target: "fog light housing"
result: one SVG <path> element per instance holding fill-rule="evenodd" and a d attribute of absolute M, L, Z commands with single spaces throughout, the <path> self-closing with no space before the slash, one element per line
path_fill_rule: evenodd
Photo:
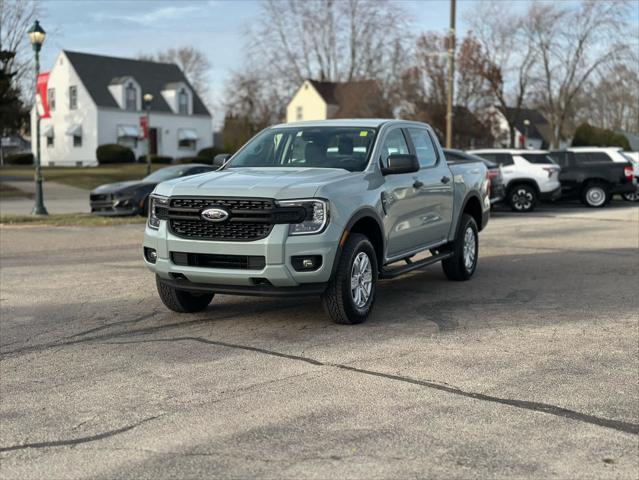
<path fill-rule="evenodd" d="M 150 263 L 155 264 L 157 260 L 157 254 L 156 250 L 148 247 L 144 247 L 144 256 L 146 260 Z"/>
<path fill-rule="evenodd" d="M 293 267 L 296 271 L 314 271 L 320 268 L 322 264 L 322 255 L 304 255 L 302 256 L 295 256 L 291 257 L 291 263 Z"/>

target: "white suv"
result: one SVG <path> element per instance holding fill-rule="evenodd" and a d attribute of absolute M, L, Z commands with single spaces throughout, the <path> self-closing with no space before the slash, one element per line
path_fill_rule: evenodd
<path fill-rule="evenodd" d="M 634 176 L 637 180 L 639 186 L 639 163 L 637 152 L 624 152 L 622 148 L 616 147 L 570 147 L 565 150 L 578 154 L 590 154 L 590 157 L 596 156 L 598 161 L 604 162 L 611 161 L 617 163 L 631 163 L 633 167 Z M 620 195 L 627 201 L 639 201 L 639 188 L 638 186 L 638 191 L 633 193 L 625 193 Z"/>
<path fill-rule="evenodd" d="M 561 185 L 559 181 L 560 167 L 548 156 L 548 152 L 543 150 L 493 149 L 481 149 L 468 152 L 494 162 L 500 165 L 506 192 L 505 200 L 511 207 L 513 211 L 522 212 L 529 212 L 533 210 L 539 200 L 555 200 L 561 196 Z"/>

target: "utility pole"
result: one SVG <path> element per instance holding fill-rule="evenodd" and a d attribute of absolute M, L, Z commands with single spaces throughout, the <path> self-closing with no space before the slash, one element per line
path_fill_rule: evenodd
<path fill-rule="evenodd" d="M 447 101 L 446 128 L 446 148 L 452 148 L 453 111 L 454 89 L 454 73 L 455 51 L 455 27 L 456 5 L 456 0 L 450 0 L 450 25 L 448 41 L 448 78 Z"/>

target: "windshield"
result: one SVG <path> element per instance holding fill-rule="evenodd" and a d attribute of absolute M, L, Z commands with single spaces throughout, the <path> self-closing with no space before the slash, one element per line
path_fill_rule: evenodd
<path fill-rule="evenodd" d="M 369 128 L 345 127 L 292 127 L 265 130 L 245 146 L 230 162 L 229 168 L 248 167 L 340 168 L 351 171 L 362 171 L 366 166 L 373 146 L 377 129 Z"/>
<path fill-rule="evenodd" d="M 148 182 L 155 182 L 157 183 L 171 179 L 180 177 L 185 174 L 189 167 L 183 166 L 176 166 L 163 168 L 144 177 L 143 181 Z"/>
<path fill-rule="evenodd" d="M 557 163 L 553 159 L 548 156 L 548 154 L 538 153 L 532 154 L 534 153 L 525 153 L 520 155 L 529 162 L 533 164 L 547 164 L 554 165 Z"/>

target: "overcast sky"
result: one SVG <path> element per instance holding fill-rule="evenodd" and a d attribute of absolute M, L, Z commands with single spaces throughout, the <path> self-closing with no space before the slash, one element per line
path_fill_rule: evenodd
<path fill-rule="evenodd" d="M 259 19 L 260 6 L 258 0 L 136 0 L 84 0 L 80 1 L 62 0 L 43 0 L 40 20 L 43 27 L 49 34 L 42 52 L 42 66 L 44 70 L 49 69 L 61 49 L 125 57 L 133 57 L 142 52 L 154 52 L 171 47 L 193 45 L 198 47 L 207 54 L 212 66 L 209 75 L 213 105 L 220 100 L 225 79 L 230 71 L 241 66 L 243 59 L 242 51 L 246 28 Z M 414 33 L 431 30 L 444 31 L 448 28 L 449 16 L 449 0 L 391 0 L 408 12 Z M 457 0 L 458 32 L 465 33 L 464 15 L 476 0 Z M 528 0 L 502 0 L 506 9 L 525 9 Z M 576 0 L 555 0 L 572 3 Z"/>
<path fill-rule="evenodd" d="M 208 56 L 212 67 L 209 75 L 213 100 L 218 99 L 229 71 L 241 66 L 243 58 L 242 52 L 245 30 L 252 22 L 259 21 L 259 0 L 249 0 L 153 1 L 149 0 L 127 1 L 120 0 L 90 1 L 44 0 L 42 4 L 41 24 L 49 34 L 42 52 L 44 69 L 49 69 L 61 49 L 125 57 L 132 57 L 141 52 L 153 52 L 175 46 L 194 45 L 203 50 Z M 442 30 L 448 27 L 449 0 L 397 0 L 394 2 L 410 13 L 415 31 Z M 458 8 L 461 14 L 469 7 L 469 1 L 460 0 Z M 463 15 L 458 15 L 460 22 L 458 29 L 463 27 Z"/>

